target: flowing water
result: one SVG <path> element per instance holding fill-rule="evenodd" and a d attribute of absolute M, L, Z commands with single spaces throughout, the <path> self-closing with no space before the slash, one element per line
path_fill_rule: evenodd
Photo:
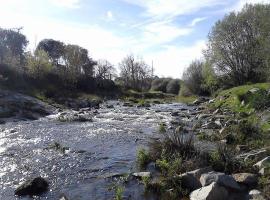
<path fill-rule="evenodd" d="M 53 116 L 34 121 L 25 121 L 8 123 L 0 126 L 0 200 L 13 200 L 18 198 L 14 196 L 14 191 L 17 186 L 24 181 L 32 177 L 41 176 L 49 180 L 51 190 L 36 199 L 42 199 L 57 200 L 63 193 L 71 200 L 114 199 L 114 191 L 110 189 L 114 183 L 114 179 L 107 177 L 112 177 L 113 175 L 136 172 L 136 151 L 140 148 L 146 146 L 150 139 L 159 137 L 158 128 L 158 124 L 161 122 L 169 123 L 172 117 L 169 112 L 186 107 L 182 104 L 165 104 L 155 105 L 150 108 L 122 107 L 117 101 L 113 102 L 114 108 L 107 108 L 103 106 L 94 117 L 92 122 L 59 122 L 52 117 Z M 137 183 L 127 187 L 124 195 L 129 197 L 129 199 L 146 199 L 143 193 L 143 186 Z M 64 153 L 53 149 L 46 148 L 55 141 L 70 149 Z M 25 197 L 20 199 L 31 199 L 30 197 Z"/>

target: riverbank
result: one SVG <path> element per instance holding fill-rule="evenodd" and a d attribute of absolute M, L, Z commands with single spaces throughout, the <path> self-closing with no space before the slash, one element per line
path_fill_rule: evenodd
<path fill-rule="evenodd" d="M 269 199 L 269 179 L 269 169 L 270 165 L 269 160 L 270 151 L 269 144 L 270 139 L 269 134 L 269 84 L 254 84 L 256 85 L 242 86 L 221 92 L 216 98 L 205 102 L 196 101 L 193 103 L 199 104 L 195 113 L 181 110 L 173 112 L 174 119 L 174 128 L 169 128 L 164 124 L 160 125 L 160 129 L 162 136 L 160 140 L 150 143 L 149 151 L 141 151 L 138 155 L 138 162 L 143 171 L 147 170 L 148 162 L 155 166 L 156 171 L 149 176 L 142 179 L 142 181 L 145 185 L 146 191 L 151 192 L 158 193 L 162 199 L 179 199 L 179 197 L 188 197 L 192 200 L 203 199 Z"/>

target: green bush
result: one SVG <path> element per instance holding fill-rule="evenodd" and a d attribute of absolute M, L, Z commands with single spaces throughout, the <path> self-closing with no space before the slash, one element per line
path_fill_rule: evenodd
<path fill-rule="evenodd" d="M 171 80 L 170 78 L 157 78 L 153 80 L 151 84 L 151 90 L 156 91 L 160 91 L 166 93 L 166 88 L 168 84 Z"/>
<path fill-rule="evenodd" d="M 149 153 L 144 149 L 140 149 L 137 153 L 137 163 L 139 168 L 141 169 L 145 169 L 146 165 L 151 161 Z"/>
<path fill-rule="evenodd" d="M 176 79 L 173 79 L 169 81 L 166 87 L 166 93 L 175 94 L 177 95 L 179 93 L 180 85 L 180 80 Z"/>

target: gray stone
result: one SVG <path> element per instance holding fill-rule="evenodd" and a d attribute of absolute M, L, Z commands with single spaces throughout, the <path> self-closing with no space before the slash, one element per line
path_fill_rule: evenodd
<path fill-rule="evenodd" d="M 133 176 L 138 178 L 149 177 L 151 176 L 151 172 L 139 172 L 131 174 L 133 175 Z"/>
<path fill-rule="evenodd" d="M 218 185 L 218 184 L 214 182 L 209 185 L 201 188 L 194 191 L 190 194 L 190 200 L 227 200 L 228 198 L 228 194 L 227 190 L 223 187 Z"/>
<path fill-rule="evenodd" d="M 190 174 L 194 176 L 195 178 L 200 179 L 201 175 L 205 173 L 211 172 L 213 170 L 212 167 L 207 167 L 203 168 L 197 169 L 186 173 L 189 174 Z"/>
<path fill-rule="evenodd" d="M 228 188 L 236 190 L 240 190 L 240 186 L 238 184 L 234 179 L 233 177 L 229 175 L 225 175 L 224 173 L 217 172 L 211 171 L 213 172 L 206 173 L 201 175 L 200 180 L 202 186 L 205 186 L 210 184 L 214 182 L 216 182 L 220 185 L 225 187 Z"/>
<path fill-rule="evenodd" d="M 171 113 L 171 116 L 178 116 L 179 114 L 179 112 L 177 111 L 175 111 Z"/>
<path fill-rule="evenodd" d="M 32 196 L 35 195 L 39 195 L 47 191 L 49 186 L 48 182 L 44 179 L 40 177 L 38 177 L 31 180 L 26 181 L 19 186 L 15 191 L 15 195 L 22 196 L 28 195 Z"/>

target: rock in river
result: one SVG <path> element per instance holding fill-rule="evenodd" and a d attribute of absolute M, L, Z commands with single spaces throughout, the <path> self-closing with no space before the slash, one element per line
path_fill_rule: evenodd
<path fill-rule="evenodd" d="M 49 186 L 48 182 L 43 178 L 42 177 L 38 177 L 31 180 L 28 180 L 21 184 L 15 191 L 15 195 L 22 196 L 28 195 L 32 196 L 35 195 L 39 195 L 47 191 Z"/>

